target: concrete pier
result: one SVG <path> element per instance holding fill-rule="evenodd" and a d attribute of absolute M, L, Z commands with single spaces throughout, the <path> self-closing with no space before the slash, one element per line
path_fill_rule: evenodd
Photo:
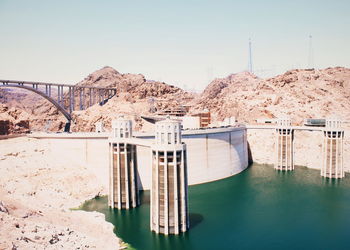
<path fill-rule="evenodd" d="M 117 120 L 112 122 L 113 137 L 109 139 L 110 167 L 110 173 L 109 198 L 108 202 L 110 207 L 121 209 L 128 209 L 133 208 L 139 205 L 139 192 L 137 184 L 137 168 L 136 145 L 128 143 L 126 142 L 132 135 L 132 124 L 130 120 L 120 118 Z"/>
<path fill-rule="evenodd" d="M 152 231 L 166 235 L 171 234 L 178 234 L 186 231 L 189 227 L 188 205 L 187 194 L 187 168 L 186 149 L 185 144 L 181 143 L 181 135 L 180 122 L 167 119 L 156 123 L 156 130 L 155 143 L 152 147 L 152 175 L 151 198 L 151 209 L 150 224 Z"/>
<path fill-rule="evenodd" d="M 288 171 L 290 170 L 294 170 L 293 150 L 294 136 L 294 131 L 291 126 L 291 120 L 288 118 L 280 118 L 277 122 L 276 132 L 275 153 L 275 164 L 274 168 L 278 170 Z"/>
<path fill-rule="evenodd" d="M 326 119 L 326 126 L 323 132 L 323 145 L 322 150 L 323 154 L 322 161 L 321 176 L 329 178 L 334 178 L 336 179 L 345 177 L 344 173 L 343 158 L 344 131 L 341 127 L 341 121 L 337 119 Z"/>

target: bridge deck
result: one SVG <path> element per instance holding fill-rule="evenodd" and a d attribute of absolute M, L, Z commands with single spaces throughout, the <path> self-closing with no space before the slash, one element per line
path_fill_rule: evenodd
<path fill-rule="evenodd" d="M 54 86 L 72 87 L 81 88 L 93 89 L 110 90 L 116 90 L 115 88 L 93 87 L 95 86 L 85 86 L 70 84 L 49 83 L 41 82 L 27 81 L 9 80 L 1 80 L 0 78 L 0 83 L 7 84 L 21 84 L 34 85 L 47 86 L 45 85 Z"/>

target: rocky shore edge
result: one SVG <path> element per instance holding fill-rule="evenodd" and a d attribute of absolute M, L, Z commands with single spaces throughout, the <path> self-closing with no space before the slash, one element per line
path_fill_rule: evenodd
<path fill-rule="evenodd" d="M 0 140 L 0 249 L 121 249 L 126 247 L 114 233 L 114 226 L 105 220 L 104 214 L 96 212 L 88 212 L 70 209 L 79 206 L 85 201 L 107 193 L 94 174 L 74 159 L 65 158 L 64 156 L 51 153 L 49 142 L 44 140 L 39 140 L 23 137 L 5 140 Z"/>

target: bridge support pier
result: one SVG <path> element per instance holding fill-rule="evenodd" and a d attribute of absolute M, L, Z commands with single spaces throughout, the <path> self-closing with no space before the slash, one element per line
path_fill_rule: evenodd
<path fill-rule="evenodd" d="M 187 172 L 186 149 L 185 144 L 181 144 L 181 131 L 179 122 L 168 119 L 156 123 L 156 141 L 152 149 L 152 174 L 150 227 L 152 231 L 166 235 L 171 234 L 178 234 L 187 231 L 189 226 L 187 191 L 188 184 L 187 179 Z"/>
<path fill-rule="evenodd" d="M 62 85 L 58 85 L 57 88 L 58 88 L 58 92 L 56 93 L 58 93 L 57 100 L 59 101 L 57 101 L 59 105 L 61 105 L 64 109 L 64 98 L 63 87 Z"/>
<path fill-rule="evenodd" d="M 110 151 L 110 187 L 108 201 L 109 206 L 113 208 L 124 209 L 128 209 L 133 208 L 139 205 L 139 192 L 137 184 L 137 168 L 136 145 L 130 144 L 124 140 L 132 137 L 132 132 L 131 121 L 121 118 L 112 122 L 112 126 L 114 141 L 109 143 Z"/>
<path fill-rule="evenodd" d="M 58 85 L 57 92 L 57 101 L 59 105 L 61 105 L 60 94 L 60 88 Z"/>
<path fill-rule="evenodd" d="M 75 87 L 72 87 L 72 111 L 76 110 L 75 109 Z"/>
<path fill-rule="evenodd" d="M 291 126 L 291 122 L 289 118 L 285 118 L 283 119 L 279 119 L 278 122 L 278 126 L 276 129 L 275 155 L 275 164 L 274 168 L 277 170 L 287 171 L 290 170 L 294 170 L 293 150 L 294 146 L 294 130 L 289 126 Z"/>
<path fill-rule="evenodd" d="M 70 114 L 71 114 L 73 110 L 72 107 L 72 87 L 69 87 L 69 110 Z"/>
<path fill-rule="evenodd" d="M 64 109 L 65 107 L 64 92 L 63 90 L 64 88 L 62 84 L 60 87 L 61 89 L 60 93 L 61 91 L 61 104 L 63 107 Z"/>
<path fill-rule="evenodd" d="M 322 150 L 323 154 L 322 161 L 321 176 L 328 178 L 334 178 L 336 179 L 345 177 L 343 165 L 343 149 L 344 131 L 341 127 L 341 121 L 336 119 L 326 119 L 326 126 L 323 132 L 324 137 Z"/>
<path fill-rule="evenodd" d="M 85 108 L 85 93 L 84 88 L 81 88 L 80 91 L 80 110 L 84 110 Z"/>
<path fill-rule="evenodd" d="M 65 132 L 69 133 L 70 131 L 71 121 L 70 120 L 66 122 L 68 123 L 65 124 L 64 132 Z"/>
<path fill-rule="evenodd" d="M 89 92 L 89 106 L 90 108 L 93 104 L 92 103 L 92 90 L 90 87 Z"/>

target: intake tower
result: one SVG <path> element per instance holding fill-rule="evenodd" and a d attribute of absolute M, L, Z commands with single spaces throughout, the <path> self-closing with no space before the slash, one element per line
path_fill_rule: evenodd
<path fill-rule="evenodd" d="M 166 234 L 178 234 L 187 231 L 189 225 L 187 190 L 188 186 L 187 179 L 186 145 L 181 142 L 181 133 L 180 122 L 168 119 L 156 123 L 156 129 L 155 142 L 152 148 L 152 176 L 151 199 L 151 230 L 157 233 Z"/>
<path fill-rule="evenodd" d="M 139 193 L 137 183 L 137 168 L 136 145 L 130 143 L 132 135 L 132 121 L 122 118 L 120 118 L 112 122 L 112 141 L 109 142 L 110 156 L 110 174 L 109 201 L 109 206 L 113 208 L 124 209 L 134 208 L 139 205 Z"/>

